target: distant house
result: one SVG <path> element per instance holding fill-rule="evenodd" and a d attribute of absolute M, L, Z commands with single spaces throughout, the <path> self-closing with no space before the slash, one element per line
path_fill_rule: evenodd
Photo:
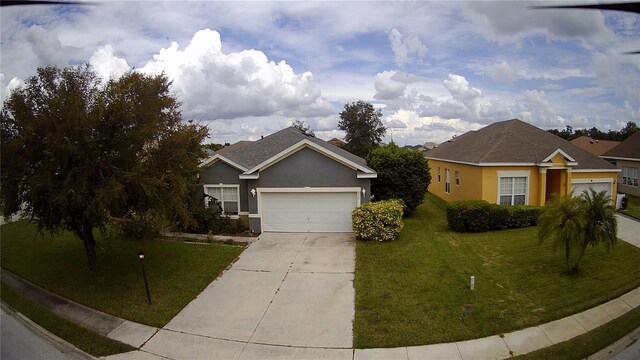
<path fill-rule="evenodd" d="M 422 145 L 405 145 L 404 148 L 407 148 L 412 150 L 421 152 L 424 156 L 430 150 Z"/>
<path fill-rule="evenodd" d="M 573 144 L 595 155 L 600 156 L 617 146 L 621 142 L 617 141 L 603 140 L 599 140 L 593 139 L 587 136 L 581 136 L 570 141 Z"/>
<path fill-rule="evenodd" d="M 438 145 L 437 143 L 431 142 L 425 142 L 423 145 L 423 147 L 429 150 L 436 148 Z"/>
<path fill-rule="evenodd" d="M 568 194 L 573 190 L 578 194 L 589 187 L 598 191 L 604 190 L 615 198 L 618 169 L 612 164 L 557 136 L 517 119 L 513 119 L 492 124 L 476 131 L 471 131 L 442 144 L 427 153 L 432 179 L 428 191 L 447 201 L 480 199 L 503 205 L 543 205 L 554 194 Z"/>
<path fill-rule="evenodd" d="M 377 177 L 376 172 L 367 166 L 365 160 L 327 142 L 304 134 L 293 127 L 289 127 L 254 142 L 244 141 L 223 148 L 201 163 L 200 187 L 195 197 L 208 206 L 213 197 L 217 200 L 224 214 L 230 217 L 244 219 L 254 232 L 352 232 L 351 217 L 352 210 L 370 199 L 370 180 Z"/>
<path fill-rule="evenodd" d="M 604 153 L 601 157 L 617 165 L 622 170 L 618 179 L 618 191 L 622 193 L 640 196 L 639 176 L 640 168 L 640 131 L 638 131 L 612 149 Z"/>
<path fill-rule="evenodd" d="M 329 140 L 326 142 L 332 145 L 336 146 L 340 148 L 344 148 L 346 144 L 344 141 L 336 138 L 333 138 Z"/>

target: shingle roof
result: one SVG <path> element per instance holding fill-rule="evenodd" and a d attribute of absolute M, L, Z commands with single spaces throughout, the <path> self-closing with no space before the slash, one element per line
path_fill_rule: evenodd
<path fill-rule="evenodd" d="M 618 145 L 614 148 L 608 151 L 601 156 L 605 157 L 616 157 L 636 159 L 640 160 L 640 131 L 638 131 L 632 135 Z"/>
<path fill-rule="evenodd" d="M 216 152 L 215 153 L 219 154 L 223 154 L 233 152 L 238 150 L 254 142 L 252 141 L 242 140 L 237 142 L 230 145 L 224 147 L 220 149 Z"/>
<path fill-rule="evenodd" d="M 573 169 L 616 169 L 615 166 L 604 160 L 555 135 L 522 121 L 518 119 L 513 119 L 494 123 L 476 131 L 471 131 L 441 144 L 436 148 L 427 153 L 427 158 L 455 161 L 475 164 L 490 163 L 540 163 L 559 148 L 578 163 Z"/>
<path fill-rule="evenodd" d="M 238 164 L 250 169 L 269 159 L 299 142 L 306 139 L 352 162 L 367 168 L 365 160 L 347 151 L 317 138 L 305 135 L 300 131 L 292 127 L 288 127 L 261 139 L 250 143 L 231 151 L 223 152 L 219 151 L 220 155 Z"/>
<path fill-rule="evenodd" d="M 596 140 L 591 138 L 587 136 L 581 136 L 570 141 L 573 144 L 595 155 L 599 156 L 617 146 L 621 142 L 617 141 L 601 140 Z"/>

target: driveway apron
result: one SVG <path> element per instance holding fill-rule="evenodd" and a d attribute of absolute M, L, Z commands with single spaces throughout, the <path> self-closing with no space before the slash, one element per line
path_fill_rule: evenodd
<path fill-rule="evenodd" d="M 143 346 L 142 350 L 173 359 L 218 357 L 240 359 L 289 356 L 293 358 L 311 354 L 314 348 L 330 350 L 326 355 L 336 358 L 350 358 L 352 343 L 352 324 L 354 317 L 354 297 L 355 241 L 352 234 L 338 233 L 333 234 L 303 233 L 288 234 L 278 233 L 266 233 L 248 247 L 230 269 L 213 282 L 162 329 Z"/>
<path fill-rule="evenodd" d="M 618 225 L 618 238 L 623 240 L 640 248 L 640 221 L 626 216 L 617 215 Z"/>

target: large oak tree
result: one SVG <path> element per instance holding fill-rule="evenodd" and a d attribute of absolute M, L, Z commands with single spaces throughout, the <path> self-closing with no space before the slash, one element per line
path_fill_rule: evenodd
<path fill-rule="evenodd" d="M 372 104 L 359 100 L 360 101 L 348 103 L 344 105 L 344 110 L 339 114 L 341 119 L 338 124 L 339 129 L 345 131 L 346 134 L 345 139 L 347 143 L 346 149 L 350 152 L 364 158 L 377 146 L 381 143 L 383 137 L 386 131 L 381 119 L 382 115 L 381 111 L 374 109 Z"/>
<path fill-rule="evenodd" d="M 55 67 L 39 68 L 36 75 L 27 80 L 25 86 L 12 92 L 5 101 L 0 117 L 1 152 L 0 175 L 1 180 L 0 197 L 4 216 L 10 215 L 21 209 L 38 224 L 39 229 L 51 231 L 69 230 L 83 241 L 90 268 L 95 268 L 97 263 L 93 229 L 104 229 L 110 219 L 122 217 L 131 211 L 143 212 L 150 211 L 186 217 L 185 200 L 189 187 L 189 179 L 197 172 L 198 159 L 202 151 L 200 144 L 208 132 L 203 127 L 182 121 L 179 103 L 170 91 L 170 83 L 165 75 L 149 76 L 133 71 L 103 84 L 91 68 L 85 65 L 60 69 Z"/>

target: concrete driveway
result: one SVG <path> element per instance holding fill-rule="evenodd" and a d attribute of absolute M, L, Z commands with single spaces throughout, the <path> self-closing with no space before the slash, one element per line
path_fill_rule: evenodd
<path fill-rule="evenodd" d="M 640 221 L 634 219 L 630 217 L 620 215 L 616 215 L 618 222 L 618 238 L 623 240 L 640 248 Z"/>
<path fill-rule="evenodd" d="M 352 234 L 291 234 L 269 233 L 262 235 L 243 252 L 237 262 L 219 278 L 213 282 L 193 301 L 141 348 L 146 352 L 174 359 L 213 359 L 317 358 L 322 357 L 352 359 L 352 324 L 354 316 L 354 292 L 353 283 L 355 263 L 355 240 Z"/>

